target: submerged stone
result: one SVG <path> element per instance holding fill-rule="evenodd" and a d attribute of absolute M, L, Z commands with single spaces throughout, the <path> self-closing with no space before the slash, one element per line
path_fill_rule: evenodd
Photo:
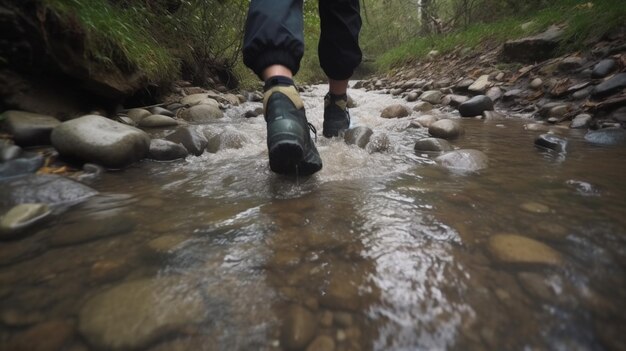
<path fill-rule="evenodd" d="M 47 204 L 19 204 L 11 209 L 0 218 L 0 238 L 8 238 L 13 237 L 26 228 L 31 226 L 45 219 L 51 212 Z"/>
<path fill-rule="evenodd" d="M 465 132 L 458 122 L 447 119 L 443 119 L 435 122 L 431 124 L 428 130 L 429 134 L 436 138 L 447 139 L 453 139 L 457 138 Z"/>
<path fill-rule="evenodd" d="M 561 254 L 545 244 L 535 240 L 522 236 L 514 234 L 500 234 L 489 237 L 488 248 L 493 258 L 500 263 L 523 265 L 541 265 L 554 266 L 562 264 L 562 258 Z"/>
<path fill-rule="evenodd" d="M 594 131 L 590 131 L 584 136 L 585 140 L 591 143 L 601 145 L 626 145 L 626 131 L 622 128 L 605 128 L 598 130 Z"/>
<path fill-rule="evenodd" d="M 357 126 L 346 131 L 344 135 L 344 141 L 349 145 L 356 145 L 361 148 L 365 148 L 367 144 L 368 144 L 373 133 L 372 129 L 364 126 Z"/>
<path fill-rule="evenodd" d="M 475 172 L 487 168 L 488 164 L 488 160 L 486 155 L 480 151 L 469 149 L 463 149 L 450 152 L 436 158 L 437 163 L 446 168 L 453 171 L 468 172 Z"/>
<path fill-rule="evenodd" d="M 162 161 L 169 161 L 178 159 L 182 159 L 188 156 L 188 152 L 186 148 L 181 144 L 175 143 L 171 141 L 159 139 L 152 139 L 150 143 L 150 148 L 148 158 L 155 160 Z"/>
<path fill-rule="evenodd" d="M 417 152 L 444 152 L 451 151 L 453 148 L 446 140 L 437 138 L 425 138 L 417 141 L 414 146 L 414 150 Z"/>
<path fill-rule="evenodd" d="M 541 134 L 533 143 L 538 147 L 542 148 L 549 149 L 559 152 L 565 152 L 567 147 L 567 139 L 557 136 L 553 134 Z"/>
<path fill-rule="evenodd" d="M 184 146 L 188 152 L 196 156 L 201 155 L 204 151 L 208 143 L 207 138 L 193 127 L 189 126 L 180 127 L 170 134 L 165 137 L 165 139 Z"/>
<path fill-rule="evenodd" d="M 317 330 L 317 323 L 313 314 L 303 307 L 297 305 L 293 305 L 288 310 L 286 318 L 283 322 L 281 333 L 281 345 L 290 350 L 298 350 L 304 348 L 311 340 L 314 337 Z"/>
<path fill-rule="evenodd" d="M 203 297 L 198 289 L 189 282 L 174 276 L 165 278 L 145 279 L 123 283 L 94 296 L 86 302 L 80 310 L 78 327 L 80 332 L 90 344 L 99 349 L 114 350 L 139 349 L 147 346 L 156 339 L 186 325 L 202 322 L 206 317 L 206 311 Z"/>

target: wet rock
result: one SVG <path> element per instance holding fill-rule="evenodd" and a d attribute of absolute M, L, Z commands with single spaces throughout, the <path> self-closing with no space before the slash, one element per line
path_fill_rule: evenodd
<path fill-rule="evenodd" d="M 567 147 L 567 139 L 557 136 L 553 134 L 541 134 L 534 142 L 535 146 L 542 148 L 549 149 L 559 152 L 565 152 Z"/>
<path fill-rule="evenodd" d="M 464 103 L 459 106 L 459 112 L 462 117 L 472 117 L 481 115 L 483 111 L 489 110 L 493 110 L 493 101 L 488 97 L 484 95 L 478 95 Z"/>
<path fill-rule="evenodd" d="M 343 272 L 335 272 L 331 277 L 327 288 L 322 293 L 319 300 L 321 306 L 332 309 L 351 311 L 355 312 L 360 309 L 362 302 L 362 298 L 359 292 L 360 287 L 358 282 L 347 274 Z"/>
<path fill-rule="evenodd" d="M 592 120 L 592 116 L 588 114 L 579 114 L 574 118 L 570 124 L 570 128 L 575 129 L 583 128 L 587 128 L 590 124 Z"/>
<path fill-rule="evenodd" d="M 503 101 L 512 101 L 518 99 L 522 94 L 522 90 L 520 89 L 511 89 L 503 94 L 503 98 L 502 96 Z"/>
<path fill-rule="evenodd" d="M 57 247 L 74 245 L 114 236 L 125 234 L 130 232 L 135 228 L 136 224 L 133 220 L 125 216 L 118 215 L 102 218 L 92 218 L 87 221 L 80 221 L 64 225 L 57 226 L 51 233 L 49 241 L 52 247 Z"/>
<path fill-rule="evenodd" d="M 208 141 L 205 136 L 194 128 L 190 126 L 183 126 L 185 127 L 180 127 L 170 134 L 165 137 L 166 140 L 179 144 L 181 144 L 186 148 L 188 152 L 196 156 L 200 156 L 204 151 L 208 143 Z"/>
<path fill-rule="evenodd" d="M 626 87 L 626 73 L 619 73 L 611 78 L 597 85 L 594 89 L 591 94 L 592 98 L 597 99 L 604 98 L 619 92 Z"/>
<path fill-rule="evenodd" d="M 503 94 L 501 89 L 498 87 L 492 87 L 487 91 L 486 96 L 490 98 L 493 102 L 495 102 L 502 98 Z"/>
<path fill-rule="evenodd" d="M 314 337 L 317 330 L 317 324 L 313 315 L 313 314 L 306 309 L 297 305 L 294 305 L 289 308 L 281 330 L 281 345 L 290 350 L 298 350 L 304 348 L 311 340 Z"/>
<path fill-rule="evenodd" d="M 126 282 L 96 295 L 87 301 L 79 311 L 79 330 L 88 342 L 96 348 L 109 350 L 136 349 L 144 348 L 156 339 L 186 325 L 202 322 L 206 317 L 206 310 L 201 293 L 188 281 L 175 277 L 165 277 L 167 278 L 148 279 Z"/>
<path fill-rule="evenodd" d="M 421 112 L 425 112 L 429 111 L 433 109 L 433 105 L 431 103 L 423 101 L 419 101 L 421 102 L 417 102 L 413 108 L 414 111 Z"/>
<path fill-rule="evenodd" d="M 512 234 L 498 234 L 490 237 L 488 243 L 488 249 L 492 256 L 497 262 L 518 265 L 539 265 L 556 266 L 562 263 L 562 255 L 548 246 L 538 241 L 518 235 Z"/>
<path fill-rule="evenodd" d="M 521 205 L 520 208 L 525 211 L 531 213 L 543 214 L 548 213 L 550 212 L 550 208 L 547 206 L 543 204 L 535 202 L 526 202 Z"/>
<path fill-rule="evenodd" d="M 552 117 L 561 118 L 568 114 L 570 110 L 570 106 L 566 104 L 562 104 L 564 105 L 559 105 L 552 107 L 549 111 L 548 117 Z"/>
<path fill-rule="evenodd" d="M 366 149 L 369 153 L 380 153 L 388 151 L 390 147 L 390 140 L 387 134 L 382 133 L 380 134 L 376 134 L 371 138 L 369 143 L 367 144 Z"/>
<path fill-rule="evenodd" d="M 575 92 L 571 95 L 571 98 L 575 100 L 579 100 L 584 99 L 590 96 L 595 87 L 591 86 L 589 86 L 587 87 L 582 89 Z"/>
<path fill-rule="evenodd" d="M 562 72 L 569 72 L 574 71 L 580 69 L 585 62 L 586 61 L 582 58 L 577 56 L 570 56 L 560 61 L 558 65 L 558 69 Z"/>
<path fill-rule="evenodd" d="M 463 134 L 464 130 L 458 122 L 447 119 L 443 119 L 435 122 L 431 124 L 428 130 L 429 134 L 435 138 L 448 139 L 454 139 L 458 137 Z"/>
<path fill-rule="evenodd" d="M 507 117 L 503 114 L 495 111 L 483 111 L 482 115 L 485 120 L 502 120 L 506 118 Z"/>
<path fill-rule="evenodd" d="M 558 115 L 560 113 L 558 112 L 566 111 L 568 110 L 567 105 L 564 104 L 559 102 L 552 102 L 541 105 L 538 111 L 539 116 L 543 118 L 547 118 L 552 116 L 552 114 Z"/>
<path fill-rule="evenodd" d="M 488 164 L 488 159 L 486 155 L 480 151 L 469 149 L 464 149 L 460 150 L 452 151 L 436 158 L 437 163 L 446 168 L 453 171 L 466 172 L 475 172 L 487 168 Z"/>
<path fill-rule="evenodd" d="M 612 59 L 606 59 L 601 61 L 595 65 L 591 74 L 591 78 L 596 79 L 600 79 L 605 77 L 612 73 L 617 67 L 616 61 Z"/>
<path fill-rule="evenodd" d="M 219 108 L 219 103 L 214 99 L 209 97 L 208 93 L 201 93 L 189 95 L 183 98 L 180 103 L 184 105 L 192 106 L 199 105 L 209 105 L 214 107 Z"/>
<path fill-rule="evenodd" d="M 412 112 L 410 112 L 409 108 L 403 105 L 395 104 L 397 105 L 392 105 L 385 108 L 381 113 L 381 117 L 384 118 L 400 118 L 408 116 Z"/>
<path fill-rule="evenodd" d="M 524 125 L 524 129 L 530 131 L 535 131 L 546 132 L 550 130 L 550 129 L 547 125 L 540 123 L 530 123 Z"/>
<path fill-rule="evenodd" d="M 622 107 L 621 107 L 612 112 L 610 116 L 614 120 L 621 123 L 626 123 L 626 106 Z"/>
<path fill-rule="evenodd" d="M 539 274 L 535 273 L 527 272 L 520 272 L 517 276 L 518 281 L 523 288 L 527 293 L 533 297 L 541 300 L 553 302 L 555 298 L 557 293 L 551 285 L 547 283 L 544 277 Z"/>
<path fill-rule="evenodd" d="M 41 221 L 50 215 L 51 211 L 47 204 L 19 204 L 11 209 L 0 218 L 0 238 L 5 239 L 14 237 L 25 229 Z"/>
<path fill-rule="evenodd" d="M 502 53 L 503 57 L 506 61 L 533 63 L 545 60 L 552 57 L 555 53 L 563 34 L 563 30 L 562 30 L 556 26 L 552 26 L 545 31 L 545 32 L 535 36 L 505 42 Z"/>
<path fill-rule="evenodd" d="M 74 204 L 81 202 L 92 196 L 96 195 L 97 191 L 85 185 L 65 177 L 54 175 L 27 175 L 8 179 L 0 181 L 0 206 L 14 206 L 21 203 L 44 203 L 49 205 Z"/>
<path fill-rule="evenodd" d="M 431 104 L 435 105 L 440 103 L 443 96 L 443 95 L 440 91 L 436 90 L 430 90 L 422 93 L 420 97 L 420 100 L 427 102 Z"/>
<path fill-rule="evenodd" d="M 155 106 L 157 107 L 153 107 L 148 111 L 153 115 L 161 115 L 171 117 L 175 117 L 175 114 L 171 111 L 168 109 L 161 107 Z M 181 106 L 178 107 L 182 107 L 182 104 Z"/>
<path fill-rule="evenodd" d="M 110 168 L 122 168 L 142 159 L 149 153 L 150 137 L 143 131 L 108 119 L 100 116 L 88 115 L 62 123 L 53 130 L 51 136 L 52 143 L 62 156 L 98 164 Z"/>
<path fill-rule="evenodd" d="M 449 95 L 448 95 L 443 99 L 442 104 L 447 105 L 449 105 L 455 108 L 457 108 L 462 104 L 468 101 L 469 99 L 468 97 L 461 95 L 451 94 Z"/>
<path fill-rule="evenodd" d="M 263 101 L 263 95 L 261 92 L 257 91 L 250 93 L 250 101 L 255 102 L 259 102 Z"/>
<path fill-rule="evenodd" d="M 18 158 L 22 152 L 22 148 L 13 144 L 13 142 L 9 140 L 0 140 L 0 164 Z"/>
<path fill-rule="evenodd" d="M 169 161 L 178 159 L 182 159 L 188 156 L 188 152 L 186 148 L 181 144 L 166 140 L 158 139 L 152 139 L 150 143 L 150 147 L 148 157 L 149 159 L 161 161 Z"/>
<path fill-rule="evenodd" d="M 239 99 L 235 94 L 227 93 L 228 94 L 224 94 L 222 97 L 227 103 L 233 106 L 238 106 L 240 103 Z"/>
<path fill-rule="evenodd" d="M 50 135 L 53 129 L 60 124 L 60 121 L 51 116 L 43 115 L 20 111 L 11 110 L 5 112 L 0 115 L 0 126 L 10 134 L 12 135 L 15 143 L 21 146 L 50 145 Z"/>
<path fill-rule="evenodd" d="M 149 111 L 145 109 L 139 108 L 134 108 L 127 111 L 126 114 L 129 118 L 133 120 L 135 124 L 138 124 L 142 119 L 151 115 L 152 113 Z"/>
<path fill-rule="evenodd" d="M 11 151 L 15 153 L 20 151 L 20 157 L 9 160 L 0 164 L 0 179 L 8 178 L 23 175 L 35 173 L 38 170 L 43 166 L 45 161 L 44 157 L 40 154 L 32 152 L 22 152 L 21 149 L 18 150 L 14 149 Z M 13 155 L 8 156 L 13 158 Z"/>
<path fill-rule="evenodd" d="M 223 112 L 216 106 L 208 104 L 200 104 L 189 108 L 184 110 L 180 113 L 180 117 L 187 121 L 194 123 L 208 123 L 215 120 L 223 117 Z"/>
<path fill-rule="evenodd" d="M 344 135 L 344 141 L 349 145 L 356 145 L 361 148 L 365 148 L 367 144 L 368 144 L 373 133 L 372 129 L 364 126 L 357 126 L 346 131 Z"/>
<path fill-rule="evenodd" d="M 455 90 L 458 91 L 463 92 L 467 91 L 472 84 L 474 84 L 475 81 L 472 79 L 463 79 L 455 86 Z"/>
<path fill-rule="evenodd" d="M 587 182 L 576 180 L 571 179 L 566 181 L 566 185 L 571 188 L 575 190 L 579 195 L 586 196 L 597 196 L 601 194 L 600 190 L 595 186 Z"/>
<path fill-rule="evenodd" d="M 419 140 L 415 144 L 413 149 L 417 152 L 445 152 L 453 150 L 452 146 L 444 139 L 432 138 L 426 138 Z"/>
<path fill-rule="evenodd" d="M 428 128 L 439 119 L 431 115 L 424 115 L 414 119 L 411 123 L 412 125 L 416 125 L 421 128 Z"/>
<path fill-rule="evenodd" d="M 591 143 L 601 145 L 626 145 L 626 130 L 619 128 L 606 128 L 601 130 L 590 131 L 584 136 L 585 140 Z"/>
<path fill-rule="evenodd" d="M 139 123 L 139 127 L 146 128 L 162 128 L 167 127 L 174 126 L 178 125 L 178 121 L 171 117 L 166 116 L 162 115 L 151 115 L 142 119 Z"/>
<path fill-rule="evenodd" d="M 249 137 L 244 133 L 229 127 L 217 135 L 208 138 L 208 142 L 206 150 L 211 153 L 215 153 L 220 150 L 229 149 L 237 149 L 241 148 L 245 145 L 250 142 Z"/>
<path fill-rule="evenodd" d="M 390 93 L 391 93 L 392 96 L 397 96 L 403 93 L 404 91 L 405 90 L 401 88 L 397 88 L 395 89 L 391 89 Z"/>
<path fill-rule="evenodd" d="M 419 97 L 419 94 L 416 92 L 410 92 L 406 97 L 407 102 L 412 102 L 416 101 Z"/>
<path fill-rule="evenodd" d="M 540 78 L 535 78 L 529 83 L 529 87 L 534 90 L 540 90 L 543 86 L 543 80 Z"/>
<path fill-rule="evenodd" d="M 253 110 L 249 110 L 245 113 L 244 117 L 247 118 L 252 118 L 257 117 L 263 114 L 264 113 L 263 108 L 264 107 L 258 107 Z"/>
<path fill-rule="evenodd" d="M 334 351 L 335 349 L 335 343 L 332 337 L 324 335 L 320 335 L 313 340 L 306 349 L 306 351 Z"/>
<path fill-rule="evenodd" d="M 123 124 L 135 127 L 137 126 L 137 123 L 136 123 L 130 118 L 126 116 L 120 115 L 118 115 L 115 119 L 115 121 Z"/>
<path fill-rule="evenodd" d="M 74 328 L 72 324 L 65 320 L 51 320 L 34 326 L 25 331 L 15 335 L 8 341 L 7 350 L 18 351 L 56 351 L 61 350 L 64 346 L 70 342 L 74 334 Z"/>
<path fill-rule="evenodd" d="M 184 242 L 189 239 L 188 236 L 181 234 L 168 234 L 170 235 L 165 235 L 152 240 L 148 242 L 148 246 L 153 252 L 158 253 L 166 253 L 171 251 L 178 246 Z"/>
<path fill-rule="evenodd" d="M 489 80 L 489 75 L 482 75 L 468 88 L 469 92 L 477 94 L 484 94 L 487 90 L 492 84 Z"/>
<path fill-rule="evenodd" d="M 557 241 L 565 239 L 568 233 L 566 228 L 556 223 L 550 222 L 537 222 L 533 224 L 533 228 L 535 232 L 533 236 L 536 237 L 547 240 L 557 240 Z"/>

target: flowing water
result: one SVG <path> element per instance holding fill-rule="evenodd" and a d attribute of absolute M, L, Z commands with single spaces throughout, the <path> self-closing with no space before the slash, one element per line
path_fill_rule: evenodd
<path fill-rule="evenodd" d="M 61 215 L 44 229 L 25 240 L 23 245 L 47 245 L 31 258 L 0 268 L 0 290 L 4 341 L 21 332 L 30 321 L 69 320 L 72 350 L 113 347 L 117 334 L 135 348 L 153 350 L 280 350 L 302 335 L 326 335 L 326 349 L 344 350 L 593 350 L 618 349 L 625 346 L 626 312 L 626 149 L 599 147 L 585 143 L 582 132 L 558 129 L 570 142 L 565 155 L 536 150 L 532 142 L 539 132 L 525 130 L 519 117 L 498 121 L 464 120 L 465 135 L 452 143 L 455 147 L 481 150 L 489 156 L 489 167 L 477 173 L 460 174 L 438 167 L 431 157 L 413 152 L 414 141 L 428 134 L 424 129 L 408 128 L 410 118 L 387 120 L 378 117 L 382 108 L 399 101 L 386 95 L 356 90 L 350 93 L 360 105 L 352 110 L 353 124 L 372 127 L 377 144 L 389 143 L 388 149 L 378 153 L 319 136 L 317 143 L 325 168 L 313 177 L 287 178 L 272 174 L 268 168 L 263 118 L 241 118 L 245 111 L 258 105 L 251 102 L 229 110 L 225 118 L 208 127 L 216 133 L 226 131 L 238 149 L 226 149 L 173 163 L 143 162 L 122 172 L 108 173 L 93 185 L 101 194 Z M 90 317 L 82 309 L 90 299 L 125 283 L 150 279 L 161 282 L 146 298 L 158 306 L 145 319 L 159 319 L 179 307 L 175 297 L 185 298 L 201 291 L 201 320 L 178 322 L 141 341 L 135 328 L 122 337 L 119 326 L 130 328 L 138 299 L 120 298 L 112 303 L 133 312 L 113 316 L 95 332 L 85 325 Z M 540 241 L 560 253 L 564 259 L 557 265 L 505 264 L 495 260 L 487 244 L 490 237 L 504 233 L 517 234 Z M 303 94 L 309 120 L 321 128 L 324 87 L 318 86 Z M 93 234 L 95 240 L 72 240 L 77 232 Z M 99 316 L 106 319 L 106 307 Z"/>

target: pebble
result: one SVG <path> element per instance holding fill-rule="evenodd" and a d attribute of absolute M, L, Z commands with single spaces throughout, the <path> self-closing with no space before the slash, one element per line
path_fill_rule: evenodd
<path fill-rule="evenodd" d="M 548 246 L 538 241 L 522 236 L 514 234 L 498 234 L 490 237 L 488 243 L 488 247 L 491 254 L 496 261 L 503 263 L 522 265 L 544 265 L 553 266 L 560 265 L 563 261 L 561 254 Z"/>
<path fill-rule="evenodd" d="M 476 94 L 484 94 L 487 90 L 492 84 L 489 80 L 489 75 L 482 75 L 471 85 L 468 88 L 469 91 Z"/>
<path fill-rule="evenodd" d="M 320 335 L 313 340 L 306 349 L 306 351 L 334 351 L 335 349 L 335 344 L 334 339 L 330 337 L 325 335 Z"/>
<path fill-rule="evenodd" d="M 392 105 L 385 108 L 381 113 L 381 117 L 384 118 L 399 118 L 408 116 L 412 112 L 410 112 L 409 108 L 403 105 L 395 104 L 397 105 Z"/>
<path fill-rule="evenodd" d="M 435 138 L 448 139 L 453 139 L 457 138 L 464 133 L 464 130 L 458 122 L 453 121 L 449 119 L 443 119 L 432 123 L 428 129 L 429 134 Z"/>
<path fill-rule="evenodd" d="M 571 72 L 580 69 L 585 62 L 586 61 L 582 58 L 577 56 L 571 56 L 563 59 L 558 65 L 558 69 L 562 72 Z"/>
<path fill-rule="evenodd" d="M 411 121 L 411 125 L 415 125 L 420 128 L 429 128 L 432 124 L 438 120 L 435 116 L 429 115 L 424 115 L 416 118 Z"/>
<path fill-rule="evenodd" d="M 79 330 L 84 338 L 92 345 L 99 349 L 113 350 L 122 349 L 142 349 L 158 338 L 186 325 L 202 322 L 206 317 L 206 309 L 203 296 L 191 281 L 187 281 L 177 277 L 162 277 L 153 279 L 145 279 L 126 282 L 101 292 L 87 300 L 79 311 Z"/>
<path fill-rule="evenodd" d="M 540 78 L 535 78 L 529 83 L 529 87 L 534 90 L 538 90 L 542 88 L 543 84 L 543 80 Z"/>
<path fill-rule="evenodd" d="M 138 108 L 134 108 L 127 111 L 126 114 L 130 119 L 132 119 L 135 124 L 138 124 L 142 119 L 151 115 L 152 113 L 149 111 L 145 109 Z"/>
<path fill-rule="evenodd" d="M 593 86 L 589 86 L 587 87 L 582 89 L 575 92 L 571 95 L 572 99 L 577 100 L 581 100 L 586 98 L 589 97 L 594 89 L 594 87 Z"/>
<path fill-rule="evenodd" d="M 558 105 L 551 108 L 548 115 L 550 117 L 562 118 L 563 117 L 570 111 L 570 106 L 565 104 L 561 104 L 563 105 Z"/>
<path fill-rule="evenodd" d="M 12 141 L 8 140 L 4 140 L 0 139 L 0 163 L 4 163 L 10 161 L 19 157 L 23 150 L 18 146 L 14 145 Z"/>
<path fill-rule="evenodd" d="M 437 138 L 425 138 L 417 141 L 414 146 L 414 151 L 419 152 L 443 152 L 452 151 L 453 149 L 452 147 L 446 140 Z"/>
<path fill-rule="evenodd" d="M 263 107 L 258 107 L 253 110 L 249 110 L 245 113 L 244 117 L 247 118 L 252 118 L 257 117 L 261 115 L 263 115 L 264 112 Z"/>
<path fill-rule="evenodd" d="M 25 229 L 32 226 L 46 218 L 51 214 L 51 210 L 47 204 L 35 203 L 23 203 L 12 208 L 0 218 L 0 238 L 5 239 L 14 237 Z"/>
<path fill-rule="evenodd" d="M 281 345 L 290 350 L 296 350 L 304 348 L 313 338 L 317 330 L 317 324 L 313 315 L 313 314 L 303 307 L 296 305 L 292 305 L 287 312 L 286 316 L 281 329 Z"/>
<path fill-rule="evenodd" d="M 171 111 L 162 107 L 156 106 L 157 107 L 153 107 L 148 111 L 153 115 L 161 115 L 171 117 L 175 117 L 175 114 Z M 179 106 L 175 106 L 173 107 L 177 107 Z"/>
<path fill-rule="evenodd" d="M 333 324 L 333 313 L 329 311 L 323 311 L 319 319 L 319 322 L 320 326 L 328 328 L 332 326 Z"/>
<path fill-rule="evenodd" d="M 406 97 L 407 102 L 412 102 L 416 101 L 419 97 L 419 94 L 416 92 L 410 92 Z"/>
<path fill-rule="evenodd" d="M 490 98 L 493 102 L 495 102 L 502 98 L 503 94 L 501 89 L 498 87 L 492 87 L 487 91 L 485 95 Z"/>
<path fill-rule="evenodd" d="M 519 207 L 527 212 L 534 213 L 542 213 L 540 214 L 549 213 L 551 209 L 547 206 L 543 204 L 535 202 L 526 202 Z"/>
<path fill-rule="evenodd" d="M 626 87 L 626 72 L 624 73 L 619 73 L 615 75 L 611 78 L 597 85 L 594 89 L 591 94 L 593 98 L 598 99 L 605 98 L 616 93 L 617 93 Z"/>
<path fill-rule="evenodd" d="M 443 105 L 449 105 L 453 107 L 453 108 L 457 108 L 462 104 L 468 101 L 470 99 L 467 97 L 462 95 L 450 94 L 445 96 L 442 102 Z"/>
<path fill-rule="evenodd" d="M 491 111 L 487 110 L 482 112 L 482 115 L 485 120 L 502 120 L 506 118 L 507 117 L 503 114 L 499 112 L 495 111 Z"/>

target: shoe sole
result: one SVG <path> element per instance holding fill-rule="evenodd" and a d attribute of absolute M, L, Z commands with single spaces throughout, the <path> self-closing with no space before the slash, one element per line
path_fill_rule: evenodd
<path fill-rule="evenodd" d="M 303 160 L 304 152 L 302 144 L 297 141 L 297 136 L 293 135 L 287 135 L 292 140 L 282 140 L 270 142 L 269 153 L 269 161 L 271 170 L 276 173 L 288 175 L 289 174 L 296 174 L 298 164 Z M 282 138 L 285 138 L 285 135 L 281 135 Z"/>

